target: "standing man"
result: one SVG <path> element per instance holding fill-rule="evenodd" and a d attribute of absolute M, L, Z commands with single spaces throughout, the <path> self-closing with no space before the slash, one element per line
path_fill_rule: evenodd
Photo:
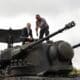
<path fill-rule="evenodd" d="M 22 32 L 21 36 L 23 40 L 23 44 L 27 41 L 31 42 L 33 39 L 32 31 L 31 26 L 31 24 L 29 23 L 27 23 L 26 26 L 22 31 Z"/>
<path fill-rule="evenodd" d="M 49 26 L 45 19 L 43 18 L 38 14 L 36 16 L 36 34 L 38 37 L 38 28 L 40 28 L 40 34 L 39 39 L 42 39 L 44 34 L 47 36 L 49 35 Z"/>

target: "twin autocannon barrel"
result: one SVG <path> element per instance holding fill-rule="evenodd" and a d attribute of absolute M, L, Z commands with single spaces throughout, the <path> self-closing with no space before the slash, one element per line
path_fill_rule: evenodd
<path fill-rule="evenodd" d="M 80 43 L 77 44 L 71 47 L 74 49 L 80 47 Z"/>

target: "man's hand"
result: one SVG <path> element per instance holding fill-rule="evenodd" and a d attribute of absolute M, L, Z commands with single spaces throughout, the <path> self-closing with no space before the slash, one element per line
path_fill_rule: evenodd
<path fill-rule="evenodd" d="M 30 41 L 34 40 L 32 39 L 34 38 L 29 38 Z"/>

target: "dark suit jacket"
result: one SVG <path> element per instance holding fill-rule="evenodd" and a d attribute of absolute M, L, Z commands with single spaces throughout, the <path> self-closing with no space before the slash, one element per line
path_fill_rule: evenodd
<path fill-rule="evenodd" d="M 28 37 L 29 36 L 33 38 L 32 31 L 30 28 L 29 34 L 27 28 L 24 28 L 22 31 L 22 37 Z"/>

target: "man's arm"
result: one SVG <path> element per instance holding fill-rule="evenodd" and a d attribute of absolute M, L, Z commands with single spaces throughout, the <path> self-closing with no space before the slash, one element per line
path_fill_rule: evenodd
<path fill-rule="evenodd" d="M 38 37 L 38 31 L 39 25 L 38 21 L 36 21 L 36 34 Z"/>
<path fill-rule="evenodd" d="M 32 30 L 30 30 L 30 37 L 33 38 Z"/>

